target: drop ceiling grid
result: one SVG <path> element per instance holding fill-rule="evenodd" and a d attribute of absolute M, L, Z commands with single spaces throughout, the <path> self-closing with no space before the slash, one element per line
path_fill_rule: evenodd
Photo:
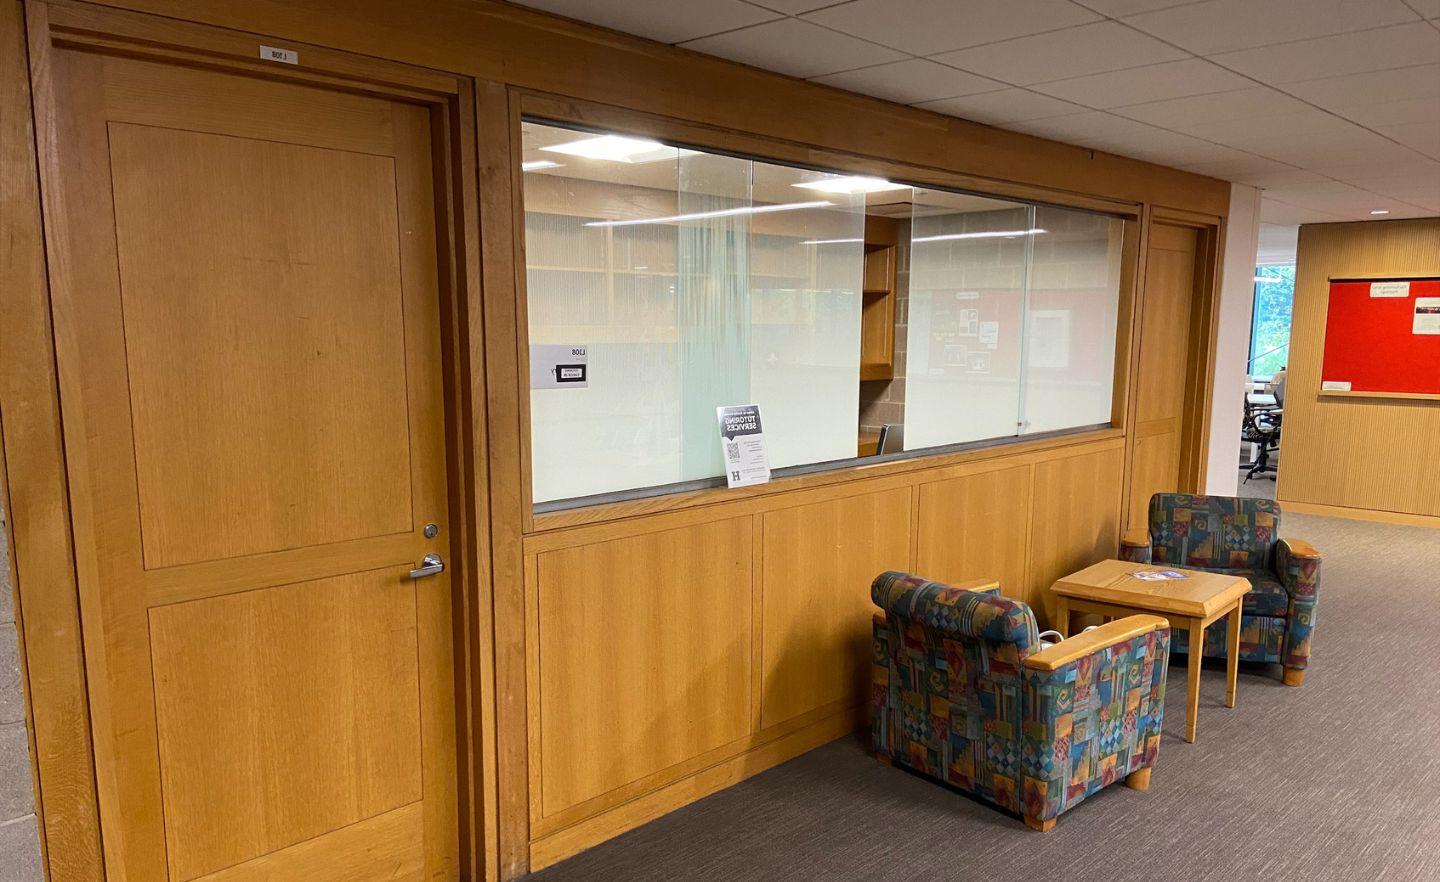
<path fill-rule="evenodd" d="M 1440 213 L 1440 0 L 842 0 L 521 0 L 525 5 L 822 83 L 972 120 L 1270 188 L 1265 201 L 1277 216 L 1332 220 L 1368 217 L 1370 209 L 1388 209 L 1395 218 Z"/>

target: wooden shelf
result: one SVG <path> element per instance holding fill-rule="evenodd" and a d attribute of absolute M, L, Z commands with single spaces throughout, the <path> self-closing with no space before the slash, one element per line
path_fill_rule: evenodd
<path fill-rule="evenodd" d="M 1360 391 L 1322 390 L 1319 394 L 1324 397 L 1387 399 L 1427 401 L 1440 401 L 1440 393 L 1419 393 Z"/>

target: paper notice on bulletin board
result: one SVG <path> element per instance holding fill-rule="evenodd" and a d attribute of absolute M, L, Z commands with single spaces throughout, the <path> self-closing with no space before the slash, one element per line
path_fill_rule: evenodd
<path fill-rule="evenodd" d="M 1410 294 L 1410 283 L 1406 281 L 1388 281 L 1386 282 L 1371 282 L 1369 288 L 1370 298 L 1408 298 Z"/>
<path fill-rule="evenodd" d="M 1419 297 L 1415 299 L 1413 326 L 1413 333 L 1419 335 L 1440 335 L 1440 297 Z"/>

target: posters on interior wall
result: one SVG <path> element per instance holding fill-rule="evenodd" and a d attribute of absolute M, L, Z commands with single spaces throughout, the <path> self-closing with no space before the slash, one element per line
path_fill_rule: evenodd
<path fill-rule="evenodd" d="M 727 486 L 733 488 L 765 483 L 770 479 L 770 470 L 758 404 L 736 406 L 722 406 L 716 408 L 726 472 Z"/>
<path fill-rule="evenodd" d="M 1415 335 L 1440 335 L 1440 297 L 1417 297 L 1415 301 L 1412 330 Z"/>

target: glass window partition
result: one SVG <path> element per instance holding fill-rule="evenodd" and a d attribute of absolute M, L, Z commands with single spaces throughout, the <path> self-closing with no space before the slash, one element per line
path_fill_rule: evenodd
<path fill-rule="evenodd" d="M 528 120 L 522 126 L 527 321 L 533 360 L 537 347 L 585 347 L 585 382 L 574 385 L 533 381 L 530 396 L 532 499 L 540 511 L 632 494 L 724 483 L 716 407 L 758 403 L 772 469 L 814 468 L 872 453 L 882 425 L 907 453 L 1105 424 L 1110 420 L 1124 222 L 1107 215 L 794 167 Z"/>

